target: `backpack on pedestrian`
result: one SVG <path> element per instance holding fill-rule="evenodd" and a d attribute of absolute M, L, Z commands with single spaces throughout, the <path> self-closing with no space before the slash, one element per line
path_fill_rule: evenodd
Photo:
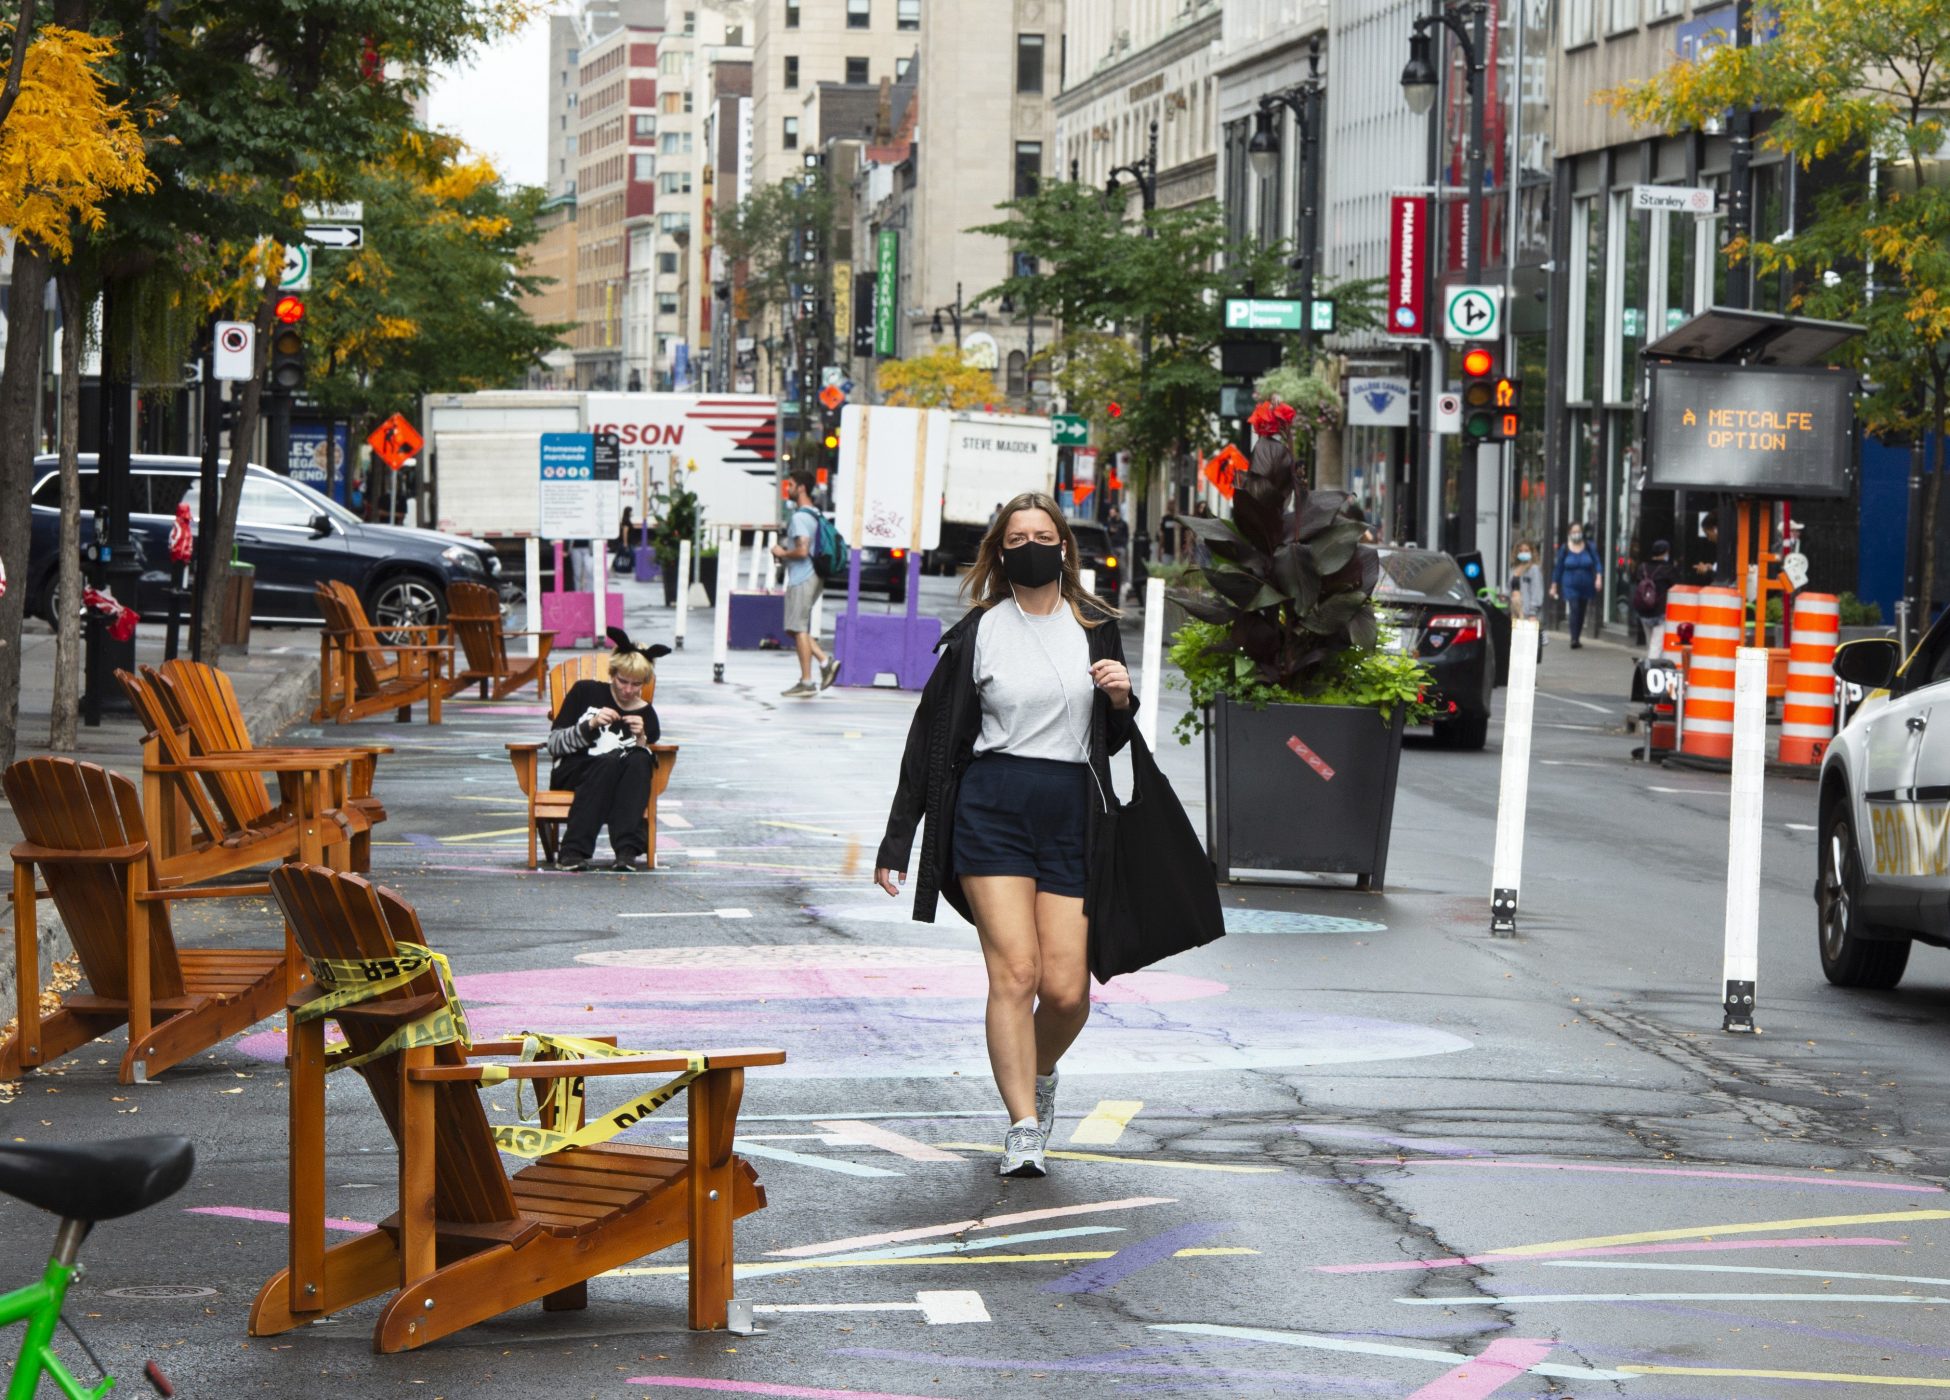
<path fill-rule="evenodd" d="M 1664 614 L 1664 601 L 1658 580 L 1654 577 L 1650 566 L 1641 565 L 1639 575 L 1634 587 L 1631 600 L 1634 611 L 1641 617 L 1655 617 Z"/>
<path fill-rule="evenodd" d="M 849 551 L 846 541 L 830 518 L 822 512 L 803 506 L 797 509 L 815 514 L 817 526 L 811 549 L 811 559 L 818 574 L 823 577 L 845 572 L 849 563 Z"/>

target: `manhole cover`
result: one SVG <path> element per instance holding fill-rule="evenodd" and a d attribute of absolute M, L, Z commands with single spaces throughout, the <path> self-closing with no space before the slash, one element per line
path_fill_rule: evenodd
<path fill-rule="evenodd" d="M 216 1295 L 217 1289 L 203 1286 L 184 1284 L 154 1284 L 129 1286 L 105 1290 L 109 1296 L 127 1299 L 158 1300 L 178 1300 L 210 1297 Z"/>
<path fill-rule="evenodd" d="M 1248 908 L 1227 908 L 1224 912 L 1227 933 L 1268 934 L 1315 933 L 1376 933 L 1386 931 L 1385 924 L 1359 919 Z"/>

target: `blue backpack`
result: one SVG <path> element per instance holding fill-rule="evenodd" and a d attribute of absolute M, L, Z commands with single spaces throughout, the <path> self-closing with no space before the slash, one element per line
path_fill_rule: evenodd
<path fill-rule="evenodd" d="M 830 519 L 820 511 L 809 507 L 797 507 L 798 511 L 813 513 L 817 522 L 817 529 L 811 546 L 810 557 L 816 571 L 822 577 L 844 572 L 849 564 L 848 548 L 844 538 Z"/>

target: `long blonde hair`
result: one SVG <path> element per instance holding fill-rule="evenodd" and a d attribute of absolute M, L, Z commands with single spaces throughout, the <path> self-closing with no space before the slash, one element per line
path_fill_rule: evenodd
<path fill-rule="evenodd" d="M 1061 594 L 1082 626 L 1092 628 L 1121 615 L 1113 606 L 1083 588 L 1080 581 L 1076 537 L 1056 500 L 1044 492 L 1032 491 L 1021 493 L 1003 505 L 989 525 L 980 544 L 974 564 L 964 579 L 961 592 L 979 607 L 987 608 L 1014 596 L 1002 566 L 1002 544 L 1014 514 L 1024 510 L 1041 510 L 1054 522 L 1064 553 L 1061 576 Z"/>

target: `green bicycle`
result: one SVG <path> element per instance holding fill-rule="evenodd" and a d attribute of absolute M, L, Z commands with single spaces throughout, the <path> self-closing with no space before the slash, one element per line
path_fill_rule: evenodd
<path fill-rule="evenodd" d="M 0 1145 L 0 1191 L 60 1217 L 54 1250 L 40 1282 L 0 1296 L 0 1327 L 24 1320 L 27 1332 L 4 1400 L 34 1400 L 44 1374 L 67 1400 L 103 1400 L 117 1383 L 61 1310 L 69 1287 L 85 1273 L 78 1261 L 79 1249 L 95 1223 L 139 1212 L 171 1196 L 187 1182 L 194 1165 L 193 1143 L 180 1136 L 152 1136 L 115 1141 L 56 1146 Z M 65 1325 L 102 1378 L 93 1388 L 84 1388 L 62 1362 L 51 1345 L 57 1324 Z M 153 1360 L 144 1368 L 147 1381 L 166 1400 L 175 1393 Z"/>

